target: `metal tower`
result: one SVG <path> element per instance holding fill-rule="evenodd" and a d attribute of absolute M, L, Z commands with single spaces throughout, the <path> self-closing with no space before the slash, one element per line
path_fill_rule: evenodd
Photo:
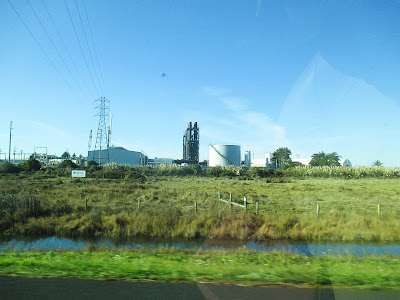
<path fill-rule="evenodd" d="M 196 121 L 192 127 L 192 122 L 191 121 L 188 125 L 188 127 L 185 132 L 183 138 L 183 160 L 187 161 L 189 163 L 194 164 L 198 164 L 199 162 L 199 128 Z"/>
<path fill-rule="evenodd" d="M 94 116 L 99 116 L 99 121 L 96 140 L 95 144 L 94 153 L 94 160 L 97 161 L 100 165 L 109 163 L 108 140 L 108 132 L 106 122 L 106 117 L 109 117 L 109 106 L 110 102 L 106 97 L 101 97 L 94 102 L 99 102 L 99 104 L 95 109 L 99 109 L 99 113 Z"/>

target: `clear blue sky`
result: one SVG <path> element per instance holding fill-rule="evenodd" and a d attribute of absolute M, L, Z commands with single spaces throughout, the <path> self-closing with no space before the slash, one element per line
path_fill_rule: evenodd
<path fill-rule="evenodd" d="M 241 144 L 243 152 L 250 149 L 257 159 L 279 147 L 290 147 L 294 156 L 308 157 L 319 151 L 336 152 L 356 165 L 371 165 L 377 158 L 387 166 L 400 166 L 400 83 L 400 1 L 205 1 L 85 1 L 95 47 L 93 49 L 82 0 L 77 1 L 97 72 L 96 77 L 74 0 L 66 0 L 95 83 L 94 87 L 63 0 L 9 0 L 71 88 L 65 82 L 49 61 L 7 1 L 0 1 L 0 150 L 8 152 L 9 123 L 14 120 L 13 149 L 30 153 L 38 146 L 47 146 L 49 153 L 61 155 L 66 149 L 73 153 L 86 155 L 90 129 L 96 134 L 98 121 L 93 101 L 102 95 L 110 99 L 113 116 L 113 144 L 133 150 L 142 150 L 150 156 L 182 158 L 182 134 L 189 121 L 198 121 L 200 128 L 200 160 L 208 159 L 208 144 Z M 33 13 L 30 3 L 52 40 L 52 44 Z M 95 50 L 102 73 L 97 69 Z M 52 24 L 43 1 L 56 25 Z M 103 93 L 99 87 L 97 76 L 102 83 Z M 55 28 L 59 30 L 63 44 Z M 69 72 L 60 57 L 66 62 Z"/>

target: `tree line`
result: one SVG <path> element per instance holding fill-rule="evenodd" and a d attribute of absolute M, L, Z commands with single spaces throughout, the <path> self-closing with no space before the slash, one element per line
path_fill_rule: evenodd
<path fill-rule="evenodd" d="M 292 153 L 291 150 L 286 147 L 281 147 L 273 152 L 271 158 L 272 164 L 278 168 L 285 168 L 289 167 L 302 165 L 299 161 L 292 161 L 291 157 Z M 330 153 L 326 153 L 322 151 L 314 154 L 311 156 L 311 160 L 309 164 L 311 166 L 327 166 L 331 167 L 336 166 L 340 166 L 340 156 L 335 152 Z"/>

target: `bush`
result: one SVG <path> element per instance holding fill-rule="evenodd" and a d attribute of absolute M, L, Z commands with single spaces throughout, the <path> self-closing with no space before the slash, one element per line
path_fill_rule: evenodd
<path fill-rule="evenodd" d="M 23 168 L 27 171 L 33 172 L 37 171 L 41 169 L 41 165 L 39 161 L 34 158 L 31 158 L 23 164 Z"/>
<path fill-rule="evenodd" d="M 370 167 L 347 167 L 339 166 L 329 167 L 325 166 L 321 167 L 304 166 L 302 167 L 294 167 L 284 171 L 284 176 L 301 177 L 311 177 L 334 178 L 356 179 L 363 178 L 400 178 L 400 168 Z"/>
<path fill-rule="evenodd" d="M 87 166 L 89 168 L 91 168 L 93 166 L 99 166 L 99 165 L 96 161 L 92 160 L 90 161 L 88 161 Z"/>
<path fill-rule="evenodd" d="M 9 162 L 5 161 L 5 162 L 0 163 L 0 173 L 18 173 L 22 170 L 20 168 L 13 164 Z"/>
<path fill-rule="evenodd" d="M 209 176 L 214 177 L 219 177 L 221 176 L 223 172 L 223 168 L 221 166 L 217 166 L 215 167 L 211 167 L 206 170 L 206 174 Z"/>
<path fill-rule="evenodd" d="M 126 172 L 125 173 L 125 179 L 128 180 L 133 180 L 138 181 L 142 183 L 144 183 L 146 180 L 146 176 L 141 173 L 137 170 L 136 169 L 132 169 Z"/>
<path fill-rule="evenodd" d="M 111 179 L 121 179 L 125 177 L 125 173 L 128 169 L 128 167 L 115 164 L 116 163 L 109 163 L 105 165 L 104 165 L 102 170 L 102 174 L 104 178 Z"/>
<path fill-rule="evenodd" d="M 60 169 L 60 168 L 64 169 L 69 168 L 74 169 L 78 168 L 78 164 L 77 166 L 73 161 L 69 160 L 64 160 L 64 161 L 60 163 L 60 164 L 56 167 Z"/>
<path fill-rule="evenodd" d="M 250 176 L 254 178 L 257 177 L 261 178 L 265 178 L 277 176 L 279 177 L 283 175 L 280 171 L 275 171 L 274 169 L 262 167 L 253 167 L 249 169 L 248 174 Z"/>

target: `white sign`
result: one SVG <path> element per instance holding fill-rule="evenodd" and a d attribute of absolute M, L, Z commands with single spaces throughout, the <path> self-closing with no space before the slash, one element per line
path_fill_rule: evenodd
<path fill-rule="evenodd" d="M 70 176 L 75 177 L 79 177 L 83 178 L 86 177 L 86 170 L 72 170 L 72 175 Z"/>

